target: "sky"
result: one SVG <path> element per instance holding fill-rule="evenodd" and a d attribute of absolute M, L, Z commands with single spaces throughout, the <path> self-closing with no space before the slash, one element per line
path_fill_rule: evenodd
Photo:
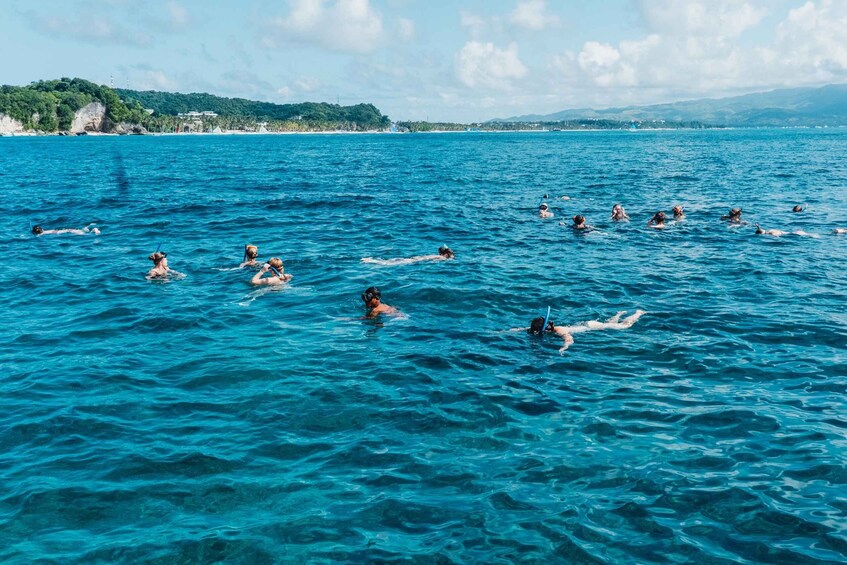
<path fill-rule="evenodd" d="M 201 92 L 282 103 L 321 101 L 345 104 L 371 102 L 392 119 L 471 122 L 529 114 L 544 114 L 572 108 L 600 108 L 734 95 L 782 88 L 847 82 L 847 0 L 145 0 L 0 0 L 0 84 L 24 85 L 43 78 L 78 77 L 121 88 L 183 92 Z"/>

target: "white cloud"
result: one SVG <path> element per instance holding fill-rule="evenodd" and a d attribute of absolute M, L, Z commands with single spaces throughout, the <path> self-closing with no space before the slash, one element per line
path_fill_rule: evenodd
<path fill-rule="evenodd" d="M 462 27 L 466 29 L 472 38 L 478 38 L 483 35 L 487 28 L 487 24 L 485 18 L 473 13 L 462 11 L 460 13 L 460 23 Z"/>
<path fill-rule="evenodd" d="M 267 28 L 275 35 L 285 40 L 311 43 L 332 51 L 362 53 L 369 53 L 377 49 L 382 43 L 385 37 L 381 14 L 374 9 L 367 0 L 293 0 L 291 10 L 288 16 L 272 18 Z M 270 36 L 262 42 L 266 45 L 275 45 L 274 37 Z"/>
<path fill-rule="evenodd" d="M 520 0 L 515 9 L 510 15 L 509 19 L 512 24 L 518 27 L 533 30 L 540 30 L 558 25 L 559 19 L 557 16 L 548 12 L 546 4 L 546 0 Z"/>
<path fill-rule="evenodd" d="M 398 33 L 400 38 L 407 41 L 413 39 L 415 35 L 415 26 L 414 21 L 406 18 L 398 18 Z"/>
<path fill-rule="evenodd" d="M 828 0 L 817 2 L 808 1 L 801 7 L 791 10 L 785 20 L 777 26 L 774 50 L 782 65 L 801 75 L 803 81 L 816 81 L 843 80 L 847 74 L 847 8 L 847 4 Z"/>
<path fill-rule="evenodd" d="M 512 80 L 524 77 L 527 73 L 527 69 L 518 57 L 516 44 L 512 43 L 505 49 L 499 49 L 492 43 L 484 43 L 476 41 L 469 41 L 464 46 L 455 56 L 454 65 L 456 76 L 463 85 L 470 87 L 485 87 L 497 89 L 508 89 L 511 85 Z"/>

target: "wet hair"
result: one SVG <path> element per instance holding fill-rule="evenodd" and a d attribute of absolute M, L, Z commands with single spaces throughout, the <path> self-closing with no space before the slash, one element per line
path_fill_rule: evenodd
<path fill-rule="evenodd" d="M 454 252 L 448 247 L 446 245 L 444 246 L 439 247 L 438 251 L 439 255 L 447 257 L 452 258 L 455 256 Z"/>
<path fill-rule="evenodd" d="M 792 210 L 794 212 L 801 212 L 803 211 L 803 207 L 800 205 L 795 205 Z"/>
<path fill-rule="evenodd" d="M 729 211 L 729 217 L 737 217 L 741 215 L 742 213 L 742 209 L 738 207 L 734 208 Z"/>
<path fill-rule="evenodd" d="M 533 335 L 542 335 L 546 330 L 551 329 L 554 325 L 551 319 L 546 326 L 548 327 L 544 328 L 544 317 L 537 317 L 532 320 L 528 332 Z"/>
<path fill-rule="evenodd" d="M 586 220 L 584 216 L 580 215 L 574 215 L 573 220 L 574 224 L 579 225 L 585 223 Z"/>
<path fill-rule="evenodd" d="M 763 231 L 759 224 L 755 224 L 756 230 L 755 234 L 764 234 L 764 229 Z"/>
<path fill-rule="evenodd" d="M 43 233 L 43 229 L 41 226 L 37 225 L 33 227 L 32 228 L 32 232 L 34 235 L 38 235 L 42 233 Z"/>
<path fill-rule="evenodd" d="M 683 206 L 679 205 L 677 205 L 673 207 L 672 212 L 673 210 L 674 215 L 682 215 L 683 213 Z"/>
<path fill-rule="evenodd" d="M 662 211 L 660 211 L 655 214 L 654 215 L 651 221 L 658 223 L 664 222 L 665 218 L 666 220 L 666 214 Z"/>
<path fill-rule="evenodd" d="M 547 203 L 541 203 L 539 207 L 539 209 L 544 210 L 548 209 L 548 207 Z"/>
<path fill-rule="evenodd" d="M 374 298 L 378 300 L 381 298 L 381 294 L 380 290 L 376 287 L 370 287 L 364 291 L 361 296 L 362 300 L 367 304 L 371 302 Z"/>
<path fill-rule="evenodd" d="M 272 267 L 279 271 L 283 270 L 283 263 L 281 259 L 275 257 L 268 259 L 267 263 Z"/>
<path fill-rule="evenodd" d="M 154 262 L 155 265 L 158 265 L 161 261 L 162 259 L 167 258 L 167 253 L 163 252 L 157 251 L 148 256 L 148 259 Z"/>
<path fill-rule="evenodd" d="M 253 245 L 245 245 L 245 256 L 249 259 L 256 259 L 258 255 L 258 250 L 257 246 Z"/>

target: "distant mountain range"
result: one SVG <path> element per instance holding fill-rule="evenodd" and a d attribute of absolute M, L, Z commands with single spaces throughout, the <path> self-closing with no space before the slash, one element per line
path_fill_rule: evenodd
<path fill-rule="evenodd" d="M 847 83 L 814 88 L 802 88 L 784 89 L 719 99 L 704 99 L 646 106 L 633 106 L 598 110 L 592 109 L 573 109 L 545 115 L 527 115 L 490 121 L 494 122 L 553 122 L 582 119 L 597 119 L 627 121 L 658 120 L 677 122 L 699 121 L 708 125 L 742 127 L 826 126 L 847 125 Z"/>

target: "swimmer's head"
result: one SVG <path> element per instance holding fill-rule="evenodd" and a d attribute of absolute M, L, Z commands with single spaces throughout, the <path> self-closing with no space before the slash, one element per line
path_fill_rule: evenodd
<path fill-rule="evenodd" d="M 653 217 L 653 220 L 657 223 L 662 223 L 665 221 L 666 217 L 665 213 L 663 211 L 659 211 L 661 212 L 657 212 Z"/>
<path fill-rule="evenodd" d="M 268 264 L 275 269 L 280 272 L 282 272 L 284 267 L 281 259 L 274 257 L 267 261 Z"/>
<path fill-rule="evenodd" d="M 529 333 L 535 335 L 542 335 L 546 331 L 553 331 L 554 327 L 554 323 L 551 321 L 549 321 L 545 329 L 544 325 L 544 317 L 537 317 L 532 320 L 530 326 Z"/>
<path fill-rule="evenodd" d="M 32 233 L 35 235 L 39 235 L 43 233 L 43 228 L 40 226 L 37 225 L 32 228 Z"/>
<path fill-rule="evenodd" d="M 683 206 L 679 205 L 677 205 L 673 207 L 672 211 L 675 216 L 678 216 L 683 215 Z"/>
<path fill-rule="evenodd" d="M 548 209 L 548 205 L 545 203 L 541 203 L 539 207 L 539 210 L 542 211 L 547 211 Z"/>
<path fill-rule="evenodd" d="M 245 245 L 245 255 L 248 259 L 253 260 L 257 258 L 258 254 L 258 250 L 257 246 L 253 245 Z"/>
<path fill-rule="evenodd" d="M 370 287 L 364 291 L 361 296 L 366 305 L 370 305 L 373 300 L 379 301 L 381 298 L 381 294 L 380 290 L 376 287 Z"/>
<path fill-rule="evenodd" d="M 544 198 L 546 199 L 550 197 L 549 196 L 548 194 L 544 194 L 543 197 Z"/>
<path fill-rule="evenodd" d="M 795 205 L 792 210 L 794 212 L 801 212 L 803 211 L 803 207 L 800 205 Z"/>
<path fill-rule="evenodd" d="M 576 226 L 580 226 L 584 224 L 586 220 L 584 216 L 580 215 L 576 215 L 573 217 L 573 221 Z"/>
<path fill-rule="evenodd" d="M 730 218 L 740 218 L 740 217 L 742 213 L 742 209 L 738 207 L 731 209 L 728 214 Z"/>
<path fill-rule="evenodd" d="M 622 206 L 619 204 L 615 204 L 613 207 L 612 212 L 615 213 L 622 212 L 623 210 Z"/>
<path fill-rule="evenodd" d="M 159 265 L 163 259 L 167 259 L 167 253 L 158 251 L 149 255 L 148 259 L 154 262 L 154 265 Z"/>
<path fill-rule="evenodd" d="M 763 234 L 764 232 L 759 225 L 760 224 L 755 224 L 756 230 L 755 234 Z"/>
<path fill-rule="evenodd" d="M 438 248 L 438 254 L 443 257 L 449 258 L 451 259 L 455 257 L 454 253 L 450 248 L 445 245 Z"/>

